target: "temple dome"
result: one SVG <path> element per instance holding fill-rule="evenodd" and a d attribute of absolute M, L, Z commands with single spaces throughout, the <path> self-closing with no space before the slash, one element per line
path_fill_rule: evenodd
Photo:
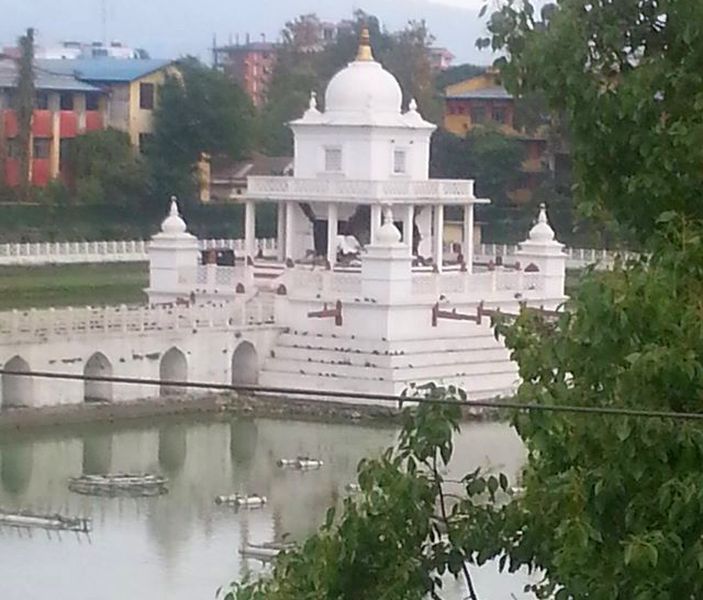
<path fill-rule="evenodd" d="M 400 114 L 402 105 L 402 91 L 400 85 L 394 76 L 383 68 L 381 64 L 374 60 L 371 50 L 368 31 L 365 29 L 362 33 L 358 54 L 356 60 L 340 71 L 334 76 L 328 85 L 325 95 L 325 112 L 360 112 L 391 113 Z"/>
<path fill-rule="evenodd" d="M 325 112 L 358 112 L 391 113 L 400 114 L 402 102 L 402 90 L 397 80 L 376 61 L 357 61 L 351 63 L 333 77 L 327 88 L 325 96 Z"/>

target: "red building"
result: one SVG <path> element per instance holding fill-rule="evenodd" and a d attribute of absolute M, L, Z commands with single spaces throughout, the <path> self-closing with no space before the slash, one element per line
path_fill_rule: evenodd
<path fill-rule="evenodd" d="M 272 77 L 277 55 L 277 46 L 271 43 L 263 42 L 240 44 L 217 47 L 213 49 L 215 67 L 220 70 L 233 80 L 241 85 L 257 107 L 261 106 L 265 103 L 268 89 Z"/>
<path fill-rule="evenodd" d="M 35 97 L 29 146 L 31 159 L 29 176 L 31 184 L 41 187 L 59 176 L 65 181 L 70 177 L 66 167 L 65 159 L 71 140 L 82 133 L 104 128 L 105 96 L 101 89 L 70 76 L 55 73 L 39 68 L 35 68 Z M 0 142 L 1 147 L 0 157 L 4 183 L 12 187 L 19 185 L 23 177 L 20 166 L 19 129 L 15 105 L 17 75 L 16 60 L 0 58 Z"/>

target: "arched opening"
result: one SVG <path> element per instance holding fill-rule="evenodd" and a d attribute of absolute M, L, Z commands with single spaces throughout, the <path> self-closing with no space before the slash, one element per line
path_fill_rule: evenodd
<path fill-rule="evenodd" d="M 254 346 L 249 342 L 246 341 L 239 344 L 234 353 L 232 359 L 231 371 L 232 375 L 232 384 L 251 385 L 257 385 L 259 376 L 259 369 L 258 356 Z"/>
<path fill-rule="evenodd" d="M 33 403 L 33 378 L 21 375 L 2 375 L 1 400 L 0 406 L 4 408 L 10 407 L 31 406 Z M 3 365 L 6 370 L 21 372 L 28 372 L 31 370 L 29 364 L 19 356 L 16 356 Z"/>
<path fill-rule="evenodd" d="M 88 380 L 84 382 L 84 402 L 108 402 L 113 400 L 113 387 L 112 382 L 106 381 L 92 381 Z M 105 355 L 99 352 L 95 352 L 85 364 L 84 375 L 88 377 L 111 377 L 113 374 L 112 365 Z"/>
<path fill-rule="evenodd" d="M 170 385 L 162 382 L 173 381 L 187 381 L 188 375 L 188 368 L 186 356 L 177 348 L 173 347 L 164 354 L 160 363 L 160 379 L 162 383 L 160 387 L 160 396 L 167 396 L 182 395 L 186 393 L 186 388 Z"/>

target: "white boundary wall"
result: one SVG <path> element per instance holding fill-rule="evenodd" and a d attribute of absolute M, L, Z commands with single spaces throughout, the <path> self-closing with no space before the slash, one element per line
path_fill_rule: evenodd
<path fill-rule="evenodd" d="M 148 241 L 140 240 L 123 240 L 119 241 L 16 243 L 0 244 L 0 266 L 87 263 L 148 262 Z M 199 241 L 200 249 L 230 249 L 240 256 L 244 256 L 244 239 L 208 239 Z M 259 247 L 265 256 L 275 256 L 277 244 L 275 238 L 257 239 L 257 250 Z"/>
<path fill-rule="evenodd" d="M 124 240 L 120 241 L 16 243 L 0 244 L 0 266 L 87 263 L 146 262 L 148 242 L 143 240 Z M 595 263 L 601 268 L 611 268 L 617 256 L 627 259 L 636 257 L 636 253 L 610 251 L 601 249 L 567 248 L 567 269 L 580 269 Z M 513 258 L 518 249 L 518 245 L 502 244 L 480 244 L 475 247 L 475 262 L 494 262 L 497 257 Z M 199 241 L 200 249 L 230 249 L 240 256 L 244 256 L 244 239 L 208 239 Z M 277 243 L 275 238 L 257 239 L 256 246 L 267 257 L 276 257 Z"/>

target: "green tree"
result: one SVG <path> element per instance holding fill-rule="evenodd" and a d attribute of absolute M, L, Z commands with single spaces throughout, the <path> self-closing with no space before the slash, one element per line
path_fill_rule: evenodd
<path fill-rule="evenodd" d="M 18 133 L 17 137 L 20 165 L 20 196 L 22 200 L 28 201 L 30 196 L 31 174 L 32 138 L 31 139 L 32 120 L 35 100 L 34 71 L 34 32 L 33 28 L 28 28 L 25 35 L 19 38 L 20 55 L 18 61 L 15 101 L 15 106 L 18 123 Z"/>
<path fill-rule="evenodd" d="M 194 167 L 203 153 L 211 155 L 225 155 L 237 160 L 246 155 L 253 143 L 253 107 L 248 97 L 242 89 L 222 74 L 203 65 L 194 59 L 185 59 L 179 64 L 177 73 L 169 76 L 160 90 L 159 101 L 154 115 L 155 127 L 153 138 L 146 152 L 153 176 L 153 195 L 161 204 L 164 198 L 174 194 L 187 201 L 193 198 L 196 184 Z"/>
<path fill-rule="evenodd" d="M 144 203 L 148 190 L 148 173 L 142 157 L 135 156 L 128 134 L 112 129 L 86 133 L 72 140 L 68 155 L 68 168 L 75 185 L 77 202 L 89 204 L 108 204 L 122 206 L 140 207 Z"/>
<path fill-rule="evenodd" d="M 430 171 L 432 177 L 464 179 L 474 179 L 476 196 L 491 199 L 491 205 L 477 207 L 477 217 L 487 224 L 485 228 L 486 238 L 501 241 L 513 241 L 521 239 L 525 234 L 534 215 L 534 206 L 517 206 L 509 199 L 509 193 L 517 188 L 522 177 L 521 168 L 524 157 L 524 148 L 517 138 L 504 134 L 498 129 L 486 127 L 475 127 L 463 138 L 442 130 L 435 132 L 432 140 Z M 461 218 L 460 214 L 455 215 L 449 209 L 448 218 Z"/>
<path fill-rule="evenodd" d="M 552 110 L 561 112 L 568 118 L 577 184 L 575 195 L 588 213 L 611 213 L 623 226 L 633 229 L 642 241 L 656 228 L 657 216 L 665 210 L 676 210 L 695 219 L 703 216 L 700 192 L 703 186 L 703 77 L 701 53 L 703 46 L 703 3 L 697 0 L 596 0 L 561 0 L 555 5 L 547 5 L 538 13 L 529 2 L 508 2 L 490 17 L 488 26 L 491 37 L 479 41 L 480 45 L 489 45 L 507 55 L 498 61 L 505 84 L 516 94 L 542 92 Z"/>

